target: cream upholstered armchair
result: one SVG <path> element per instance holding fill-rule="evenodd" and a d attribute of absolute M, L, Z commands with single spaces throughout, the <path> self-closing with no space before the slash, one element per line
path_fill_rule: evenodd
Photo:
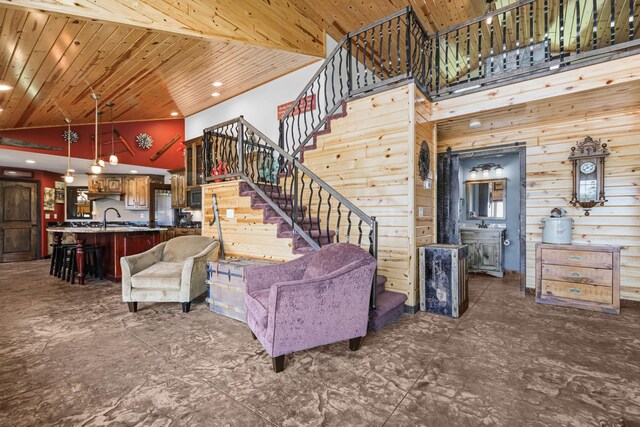
<path fill-rule="evenodd" d="M 122 277 L 122 293 L 123 301 L 127 302 L 130 312 L 137 312 L 137 302 L 182 302 L 182 312 L 189 313 L 191 301 L 206 291 L 206 261 L 216 261 L 218 257 L 219 242 L 205 236 L 181 236 L 164 242 L 145 252 L 139 254 L 121 257 Z"/>

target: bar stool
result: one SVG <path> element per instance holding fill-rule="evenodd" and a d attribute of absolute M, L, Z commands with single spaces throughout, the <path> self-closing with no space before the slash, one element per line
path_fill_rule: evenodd
<path fill-rule="evenodd" d="M 92 245 L 88 246 L 85 246 L 85 275 L 94 278 L 102 280 L 104 277 L 103 275 L 101 255 L 101 247 L 96 245 Z M 63 271 L 60 277 L 74 285 L 78 269 L 76 262 L 77 248 L 74 244 L 74 246 L 67 248 L 64 252 L 62 264 L 63 266 Z"/>
<path fill-rule="evenodd" d="M 75 246 L 75 244 L 51 244 L 52 250 L 50 270 L 50 275 L 53 275 L 57 277 L 61 277 L 62 270 L 64 257 L 64 253 L 67 248 Z"/>

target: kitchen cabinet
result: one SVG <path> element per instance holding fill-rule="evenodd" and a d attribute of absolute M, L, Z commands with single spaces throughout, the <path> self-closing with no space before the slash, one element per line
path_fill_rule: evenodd
<path fill-rule="evenodd" d="M 461 230 L 461 243 L 469 247 L 468 266 L 469 273 L 485 273 L 497 277 L 503 277 L 504 273 L 503 264 L 503 255 L 504 229 L 479 228 L 477 229 L 465 229 Z"/>
<path fill-rule="evenodd" d="M 185 141 L 185 173 L 186 189 L 188 190 L 193 187 L 197 187 L 204 184 L 204 170 L 202 146 L 203 144 L 201 136 L 187 141 Z"/>
<path fill-rule="evenodd" d="M 158 176 L 128 176 L 123 179 L 125 196 L 125 209 L 134 210 L 149 210 L 150 196 L 150 183 L 162 183 L 162 177 Z"/>
<path fill-rule="evenodd" d="M 169 171 L 172 173 L 171 178 L 171 208 L 184 208 L 188 206 L 187 201 L 186 189 L 185 176 L 185 169 L 181 169 Z"/>
<path fill-rule="evenodd" d="M 121 176 L 109 175 L 90 175 L 88 179 L 88 188 L 90 193 L 106 192 L 109 193 L 122 193 L 123 189 L 123 181 Z"/>

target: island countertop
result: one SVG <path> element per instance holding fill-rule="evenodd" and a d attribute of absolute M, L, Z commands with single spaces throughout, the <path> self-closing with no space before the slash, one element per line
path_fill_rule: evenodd
<path fill-rule="evenodd" d="M 47 228 L 47 232 L 78 233 L 92 233 L 96 234 L 100 233 L 117 233 L 140 232 L 155 232 L 166 231 L 167 228 L 158 227 L 154 228 L 146 227 L 124 226 L 117 226 L 109 227 L 109 225 L 106 229 L 101 227 L 51 227 Z"/>
<path fill-rule="evenodd" d="M 121 257 L 140 253 L 152 248 L 166 239 L 166 228 L 158 227 L 153 228 L 137 226 L 115 225 L 106 228 L 94 227 L 70 227 L 60 226 L 47 228 L 47 231 L 53 233 L 53 244 L 61 244 L 64 233 L 74 235 L 76 242 L 76 259 L 78 284 L 84 284 L 85 274 L 85 248 L 96 248 L 99 255 L 102 271 L 107 279 L 116 282 L 121 280 L 122 274 L 120 262 Z"/>

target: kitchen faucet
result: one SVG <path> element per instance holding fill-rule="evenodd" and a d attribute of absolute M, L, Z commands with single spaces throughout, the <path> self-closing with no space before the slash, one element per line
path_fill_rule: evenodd
<path fill-rule="evenodd" d="M 113 207 L 108 207 L 110 208 L 105 209 L 103 213 L 103 228 L 106 229 L 107 227 L 106 215 L 107 211 L 112 210 L 113 210 L 116 212 L 117 216 L 117 218 L 121 218 L 121 215 L 117 209 Z"/>

